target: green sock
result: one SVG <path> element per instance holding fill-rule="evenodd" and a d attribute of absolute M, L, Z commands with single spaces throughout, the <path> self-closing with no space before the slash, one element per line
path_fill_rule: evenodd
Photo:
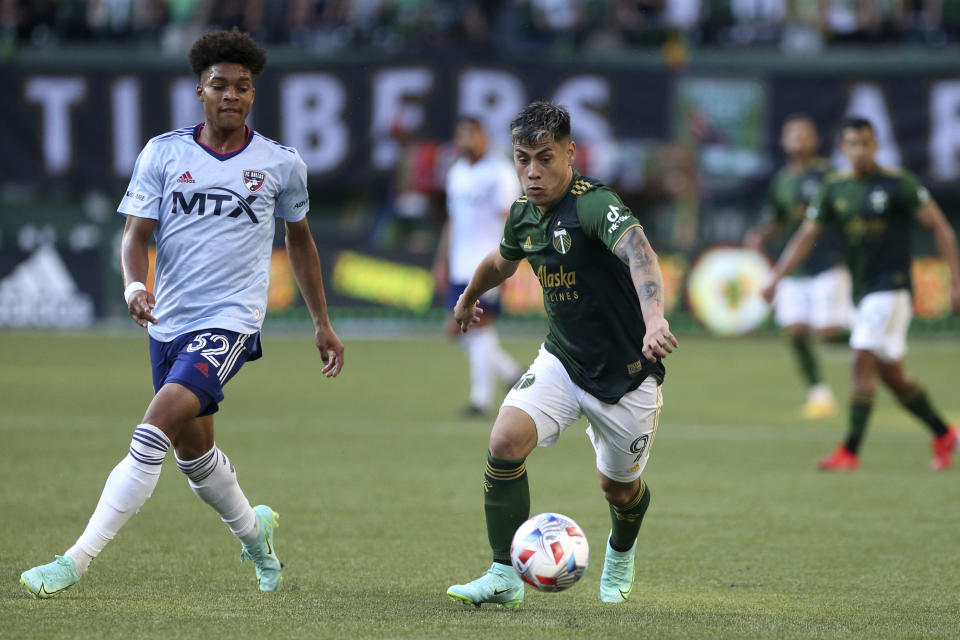
<path fill-rule="evenodd" d="M 612 525 L 610 544 L 613 549 L 621 552 L 630 550 L 636 541 L 644 515 L 650 503 L 650 489 L 642 479 L 636 493 L 626 505 L 620 507 L 610 504 L 610 509 Z"/>
<path fill-rule="evenodd" d="M 857 454 L 864 434 L 867 427 L 868 419 L 873 407 L 873 393 L 854 393 L 850 403 L 849 424 L 847 438 L 845 442 L 846 449 L 852 453 Z"/>
<path fill-rule="evenodd" d="M 492 549 L 494 562 L 511 565 L 510 548 L 513 536 L 519 526 L 529 518 L 530 502 L 529 488 L 524 459 L 516 460 L 507 460 L 495 458 L 488 452 L 483 484 L 486 521 L 489 542 Z"/>
<path fill-rule="evenodd" d="M 922 387 L 915 385 L 898 398 L 902 405 L 926 424 L 936 436 L 941 436 L 947 433 L 948 427 L 941 417 L 932 406 L 927 395 Z"/>
<path fill-rule="evenodd" d="M 826 344 L 835 345 L 848 346 L 851 333 L 848 329 L 845 328 L 832 333 L 825 337 L 823 340 Z"/>
<path fill-rule="evenodd" d="M 814 354 L 810 338 L 806 333 L 799 335 L 795 335 L 791 337 L 791 344 L 804 379 L 810 387 L 818 384 L 821 380 L 820 373 L 817 360 Z"/>

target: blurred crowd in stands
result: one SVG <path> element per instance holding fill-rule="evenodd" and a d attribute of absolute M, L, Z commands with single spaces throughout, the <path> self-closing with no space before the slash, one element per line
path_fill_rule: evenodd
<path fill-rule="evenodd" d="M 541 50 L 577 52 L 616 52 L 633 47 L 658 46 L 678 37 L 693 45 L 749 46 L 766 45 L 796 53 L 811 52 L 834 44 L 883 42 L 928 45 L 944 44 L 960 36 L 960 2 L 953 0 L 379 0 L 0 0 L 0 40 L 11 46 L 54 46 L 61 43 L 96 42 L 159 46 L 171 54 L 187 47 L 199 34 L 211 28 L 237 26 L 254 34 L 259 41 L 272 45 L 289 45 L 320 54 L 367 49 L 387 53 L 463 49 L 469 53 Z"/>

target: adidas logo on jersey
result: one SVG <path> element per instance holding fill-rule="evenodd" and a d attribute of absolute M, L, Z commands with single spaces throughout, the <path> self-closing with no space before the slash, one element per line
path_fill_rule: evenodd
<path fill-rule="evenodd" d="M 185 171 L 177 180 L 178 183 L 195 183 L 196 181 L 192 176 L 189 171 Z"/>

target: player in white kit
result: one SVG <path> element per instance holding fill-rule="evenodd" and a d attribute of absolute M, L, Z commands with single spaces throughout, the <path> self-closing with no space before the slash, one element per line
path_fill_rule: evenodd
<path fill-rule="evenodd" d="M 453 309 L 489 247 L 499 243 L 506 214 L 520 193 L 519 183 L 509 160 L 490 151 L 488 137 L 482 123 L 473 117 L 461 117 L 456 126 L 454 143 L 460 155 L 448 172 L 446 184 L 448 218 L 444 226 L 434 264 L 434 270 L 439 291 L 446 293 L 447 308 Z M 465 415 L 487 416 L 493 408 L 495 380 L 514 383 L 522 373 L 516 362 L 501 346 L 492 322 L 500 309 L 499 289 L 494 289 L 482 297 L 480 303 L 485 312 L 481 326 L 466 334 L 460 331 L 451 317 L 447 330 L 468 354 L 470 374 L 470 396 Z"/>
<path fill-rule="evenodd" d="M 76 583 L 110 540 L 152 494 L 169 447 L 174 447 L 176 462 L 195 494 L 214 509 L 242 544 L 242 557 L 252 559 L 260 591 L 277 589 L 283 573 L 272 539 L 278 516 L 268 505 L 252 507 L 238 484 L 233 464 L 215 444 L 213 416 L 224 397 L 221 389 L 245 362 L 262 356 L 259 333 L 266 310 L 269 267 L 274 235 L 274 216 L 283 219 L 291 266 L 315 324 L 315 339 L 328 377 L 336 376 L 343 366 L 344 350 L 328 319 L 318 253 L 305 217 L 309 208 L 305 165 L 295 149 L 285 147 L 249 129 L 245 122 L 254 98 L 253 78 L 265 67 L 266 55 L 250 37 L 235 30 L 207 33 L 193 45 L 188 59 L 198 78 L 197 95 L 204 109 L 205 122 L 150 139 L 139 156 L 128 188 L 117 210 L 126 217 L 121 252 L 126 301 L 131 318 L 148 329 L 155 394 L 133 436 L 127 456 L 111 471 L 90 522 L 76 543 L 55 561 L 23 572 L 21 582 L 36 597 L 48 599 Z M 149 237 L 155 236 L 157 251 L 155 292 L 146 291 Z"/>

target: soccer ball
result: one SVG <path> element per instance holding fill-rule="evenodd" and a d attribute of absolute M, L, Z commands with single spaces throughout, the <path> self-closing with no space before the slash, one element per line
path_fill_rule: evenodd
<path fill-rule="evenodd" d="M 525 582 L 538 590 L 552 592 L 561 591 L 570 587 L 582 577 L 589 563 L 589 546 L 585 535 L 580 527 L 570 517 L 550 512 L 537 515 L 529 519 L 518 528 L 511 543 L 511 558 L 513 567 Z"/>

